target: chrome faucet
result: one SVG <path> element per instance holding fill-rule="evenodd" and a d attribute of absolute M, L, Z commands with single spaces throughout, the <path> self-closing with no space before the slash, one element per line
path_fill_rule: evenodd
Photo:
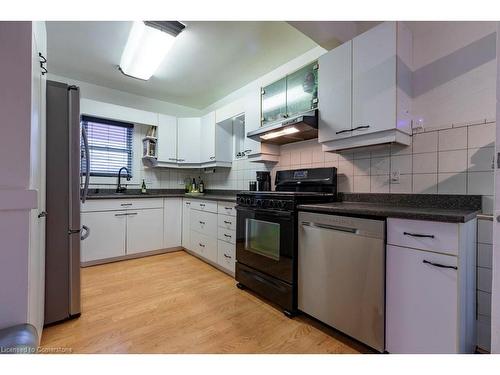
<path fill-rule="evenodd" d="M 117 184 L 116 193 L 122 193 L 126 191 L 126 187 L 125 186 L 121 186 L 121 174 L 122 170 L 125 170 L 127 172 L 126 179 L 128 181 L 130 181 L 130 172 L 127 167 L 121 167 L 119 170 L 118 175 L 118 179 Z"/>

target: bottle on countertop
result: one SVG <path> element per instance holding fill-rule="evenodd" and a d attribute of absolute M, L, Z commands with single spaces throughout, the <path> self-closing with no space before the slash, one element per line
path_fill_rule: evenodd
<path fill-rule="evenodd" d="M 200 177 L 199 179 L 199 193 L 204 193 L 204 184 L 202 179 Z"/>
<path fill-rule="evenodd" d="M 147 192 L 145 181 L 143 178 L 141 186 L 141 194 L 146 194 Z"/>
<path fill-rule="evenodd" d="M 191 188 L 191 192 L 195 192 L 197 191 L 195 178 L 193 178 Z"/>

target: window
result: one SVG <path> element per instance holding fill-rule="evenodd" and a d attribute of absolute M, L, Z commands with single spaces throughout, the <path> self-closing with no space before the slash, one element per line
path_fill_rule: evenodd
<path fill-rule="evenodd" d="M 86 130 L 89 144 L 90 164 L 90 175 L 95 176 L 110 177 L 117 176 L 118 172 L 121 167 L 127 167 L 132 174 L 132 144 L 133 124 L 126 123 L 87 116 L 82 116 L 81 123 Z M 85 161 L 82 157 L 81 171 L 85 174 Z M 84 149 L 82 139 L 82 150 Z"/>

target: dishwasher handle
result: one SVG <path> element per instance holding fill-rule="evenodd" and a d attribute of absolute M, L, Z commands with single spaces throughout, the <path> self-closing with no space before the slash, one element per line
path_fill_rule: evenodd
<path fill-rule="evenodd" d="M 323 229 L 340 231 L 345 232 L 356 234 L 358 233 L 358 229 L 356 228 L 345 227 L 332 225 L 328 224 L 318 223 L 314 223 L 307 221 L 302 221 L 301 225 L 310 227 L 314 227 Z"/>

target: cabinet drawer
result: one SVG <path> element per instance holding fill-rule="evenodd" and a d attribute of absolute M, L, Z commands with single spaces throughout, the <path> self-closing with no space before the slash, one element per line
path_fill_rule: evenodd
<path fill-rule="evenodd" d="M 236 208 L 235 210 L 236 203 L 226 202 L 218 202 L 218 213 L 220 214 L 232 216 L 236 217 Z"/>
<path fill-rule="evenodd" d="M 388 245 L 387 249 L 386 272 L 386 350 L 391 353 L 403 353 L 407 354 L 424 353 L 456 353 L 458 349 L 458 331 L 459 327 L 458 318 L 458 270 L 451 268 L 443 268 L 436 265 L 457 267 L 458 258 L 453 256 Z"/>
<path fill-rule="evenodd" d="M 218 236 L 219 240 L 225 241 L 234 244 L 236 243 L 236 231 L 219 227 L 218 230 Z"/>
<path fill-rule="evenodd" d="M 198 211 L 196 210 L 190 210 L 190 229 L 199 232 L 208 236 L 216 238 L 217 228 L 217 214 L 209 212 Z"/>
<path fill-rule="evenodd" d="M 221 228 L 229 229 L 234 231 L 236 228 L 236 217 L 232 216 L 225 215 L 219 214 L 218 217 L 218 226 Z"/>
<path fill-rule="evenodd" d="M 215 263 L 217 262 L 217 240 L 201 233 L 195 231 L 191 231 L 191 250 L 201 256 Z"/>
<path fill-rule="evenodd" d="M 191 207 L 193 209 L 197 210 L 210 212 L 215 213 L 217 213 L 217 202 L 211 201 L 196 200 L 192 200 Z"/>
<path fill-rule="evenodd" d="M 224 268 L 233 273 L 235 272 L 235 245 L 233 244 L 218 240 L 218 259 L 217 263 Z"/>
<path fill-rule="evenodd" d="M 112 210 L 135 209 L 163 208 L 163 198 L 142 198 L 140 199 L 102 199 L 88 200 L 83 204 L 81 206 L 81 212 L 111 211 Z"/>
<path fill-rule="evenodd" d="M 459 238 L 458 225 L 453 223 L 434 222 L 398 219 L 393 219 L 389 218 L 387 221 L 387 243 L 390 244 L 424 250 L 432 251 L 454 255 L 458 255 Z"/>

